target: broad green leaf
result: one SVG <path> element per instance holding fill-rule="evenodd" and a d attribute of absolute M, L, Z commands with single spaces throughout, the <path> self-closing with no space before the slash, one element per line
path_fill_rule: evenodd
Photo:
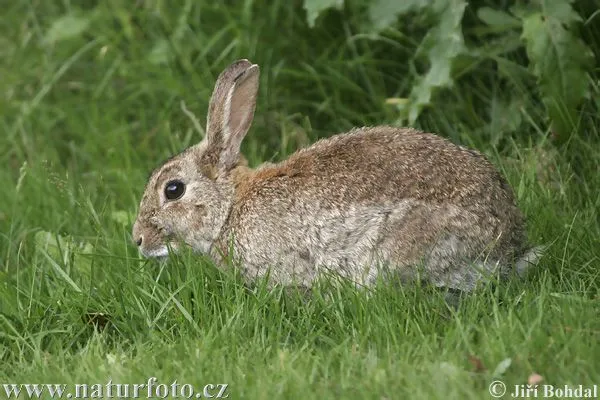
<path fill-rule="evenodd" d="M 494 99 L 492 102 L 492 106 L 490 112 L 490 122 L 488 127 L 491 134 L 491 145 L 498 145 L 500 138 L 505 137 L 507 133 L 511 134 L 519 130 L 523 120 L 521 108 L 523 105 L 523 100 L 516 96 L 514 98 L 508 99 Z"/>
<path fill-rule="evenodd" d="M 304 7 L 306 11 L 308 24 L 311 28 L 315 26 L 316 20 L 324 11 L 331 8 L 342 9 L 344 2 L 343 0 L 304 0 Z"/>
<path fill-rule="evenodd" d="M 170 44 L 168 40 L 164 38 L 157 41 L 148 55 L 148 61 L 152 64 L 158 65 L 167 63 L 173 58 L 173 53 Z"/>
<path fill-rule="evenodd" d="M 513 16 L 503 11 L 497 10 L 487 7 L 483 7 L 477 10 L 477 16 L 485 23 L 490 26 L 501 27 L 506 30 L 519 27 L 521 26 L 521 21 Z"/>
<path fill-rule="evenodd" d="M 54 21 L 45 35 L 44 42 L 49 43 L 54 43 L 81 35 L 88 27 L 91 21 L 91 16 L 78 15 L 72 14 L 68 14 L 61 17 Z"/>
<path fill-rule="evenodd" d="M 572 0 L 547 0 L 541 2 L 540 10 L 524 18 L 522 37 L 526 42 L 526 48 L 533 72 L 537 79 L 544 103 L 552 123 L 552 127 L 559 140 L 563 141 L 567 139 L 569 134 L 575 125 L 578 117 L 577 108 L 583 99 L 589 95 L 589 83 L 588 72 L 592 67 L 593 54 L 585 43 L 571 32 L 571 25 L 581 20 L 579 16 L 571 7 Z"/>
<path fill-rule="evenodd" d="M 129 40 L 133 39 L 134 35 L 134 27 L 132 21 L 132 17 L 130 13 L 127 9 L 123 8 L 117 8 L 114 12 L 115 17 L 119 21 L 121 29 L 125 37 Z"/>
<path fill-rule="evenodd" d="M 562 23 L 568 25 L 575 22 L 580 22 L 583 20 L 572 7 L 571 5 L 575 0 L 542 0 L 540 1 L 542 13 L 547 17 L 553 18 Z"/>
<path fill-rule="evenodd" d="M 411 11 L 422 9 L 432 3 L 428 0 L 407 0 L 403 1 L 391 0 L 374 0 L 369 7 L 369 15 L 374 28 L 379 31 L 393 25 L 397 20 L 399 16 Z"/>
<path fill-rule="evenodd" d="M 449 0 L 445 2 L 445 7 L 439 10 L 439 23 L 428 32 L 418 52 L 426 52 L 430 67 L 427 73 L 419 78 L 413 87 L 408 101 L 405 106 L 400 105 L 401 119 L 408 119 L 409 124 L 414 124 L 424 107 L 429 106 L 433 94 L 436 90 L 453 86 L 452 67 L 458 56 L 467 52 L 462 32 L 461 24 L 467 1 L 459 0 Z"/>

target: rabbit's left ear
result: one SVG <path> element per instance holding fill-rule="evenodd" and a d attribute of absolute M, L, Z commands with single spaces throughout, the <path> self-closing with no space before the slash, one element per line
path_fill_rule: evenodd
<path fill-rule="evenodd" d="M 247 60 L 238 60 L 232 64 L 220 74 L 211 97 L 207 119 L 206 139 L 207 143 L 207 152 L 212 155 L 211 160 L 219 175 L 226 174 L 239 163 L 241 142 L 247 133 L 251 125 L 255 111 L 259 82 L 259 67 Z"/>

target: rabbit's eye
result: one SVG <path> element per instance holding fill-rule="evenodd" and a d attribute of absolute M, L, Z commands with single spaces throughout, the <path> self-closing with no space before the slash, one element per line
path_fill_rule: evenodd
<path fill-rule="evenodd" d="M 182 197 L 185 191 L 185 184 L 178 180 L 172 180 L 167 183 L 164 190 L 165 196 L 168 200 L 176 200 Z"/>

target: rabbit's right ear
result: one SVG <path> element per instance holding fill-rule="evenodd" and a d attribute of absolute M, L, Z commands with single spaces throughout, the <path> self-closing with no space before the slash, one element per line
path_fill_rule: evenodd
<path fill-rule="evenodd" d="M 239 163 L 241 142 L 251 126 L 255 109 L 259 83 L 259 67 L 244 59 L 235 62 L 225 69 L 218 78 L 210 102 L 207 119 L 206 139 L 207 143 L 206 154 L 211 168 L 219 175 L 226 174 Z"/>

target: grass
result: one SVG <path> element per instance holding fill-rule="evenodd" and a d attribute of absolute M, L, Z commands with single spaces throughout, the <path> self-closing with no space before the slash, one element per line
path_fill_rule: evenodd
<path fill-rule="evenodd" d="M 330 15 L 312 31 L 306 27 L 301 9 L 279 0 L 267 6 L 246 1 L 237 7 L 184 3 L 181 8 L 168 7 L 166 1 L 130 2 L 87 2 L 85 8 L 69 1 L 13 1 L 0 19 L 0 179 L 4 183 L 0 203 L 0 383 L 143 383 L 153 376 L 161 383 L 193 384 L 199 390 L 206 384 L 228 383 L 229 398 L 488 398 L 489 383 L 499 378 L 509 386 L 523 384 L 534 371 L 552 385 L 600 384 L 600 173 L 600 125 L 596 112 L 582 109 L 580 130 L 587 134 L 573 137 L 566 147 L 554 148 L 549 142 L 542 109 L 527 85 L 513 84 L 525 103 L 519 115 L 522 137 L 499 134 L 507 115 L 497 112 L 505 84 L 490 67 L 482 64 L 480 73 L 462 80 L 419 120 L 419 126 L 482 150 L 507 176 L 528 219 L 530 242 L 549 244 L 549 251 L 529 279 L 484 289 L 463 301 L 457 310 L 447 308 L 441 293 L 422 287 L 379 287 L 370 295 L 345 286 L 316 288 L 310 301 L 259 286 L 248 290 L 239 278 L 218 270 L 200 257 L 185 253 L 164 264 L 140 261 L 129 234 L 148 173 L 165 158 L 200 140 L 201 134 L 182 110 L 182 102 L 202 123 L 216 74 L 233 59 L 246 57 L 261 65 L 262 84 L 256 120 L 243 148 L 252 165 L 283 158 L 298 147 L 353 126 L 395 121 L 394 110 L 384 106 L 384 99 L 409 89 L 405 60 L 415 48 L 414 40 L 399 36 L 391 51 L 387 42 L 355 38 L 352 24 Z"/>

